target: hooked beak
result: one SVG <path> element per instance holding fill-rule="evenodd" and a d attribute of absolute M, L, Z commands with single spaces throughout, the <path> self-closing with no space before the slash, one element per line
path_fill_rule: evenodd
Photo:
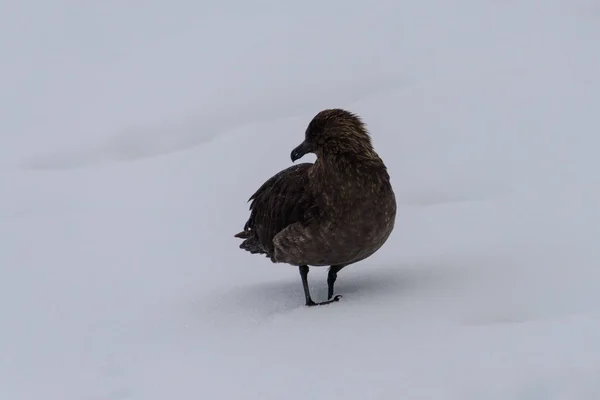
<path fill-rule="evenodd" d="M 311 145 L 307 142 L 303 141 L 300 145 L 293 149 L 291 153 L 291 158 L 292 162 L 294 162 L 302 157 L 306 154 L 312 151 Z"/>

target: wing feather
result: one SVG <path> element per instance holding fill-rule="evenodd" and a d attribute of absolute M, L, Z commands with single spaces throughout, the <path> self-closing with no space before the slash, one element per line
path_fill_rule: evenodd
<path fill-rule="evenodd" d="M 301 163 L 281 171 L 266 181 L 249 199 L 251 214 L 245 225 L 243 231 L 234 236 L 245 240 L 240 244 L 241 248 L 253 253 L 265 254 L 272 258 L 274 249 L 273 238 L 283 229 L 296 222 L 305 222 L 316 214 L 316 207 L 308 189 L 309 179 L 309 171 L 313 164 L 309 163 Z"/>

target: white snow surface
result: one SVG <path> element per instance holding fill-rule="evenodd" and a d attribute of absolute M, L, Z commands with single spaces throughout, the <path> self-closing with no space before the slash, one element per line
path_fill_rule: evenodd
<path fill-rule="evenodd" d="M 284 2 L 111 0 L 100 2 L 63 0 L 6 2 L 0 6 L 1 147 L 0 154 L 0 400 L 375 399 L 600 400 L 600 57 L 600 3 L 595 0 L 469 0 Z M 234 236 L 248 218 L 248 198 L 267 177 L 290 165 L 289 153 L 303 138 L 305 126 L 319 110 L 344 107 L 365 118 L 377 150 L 388 166 L 399 204 L 395 231 L 385 246 L 371 258 L 341 271 L 335 290 L 343 299 L 325 307 L 305 308 L 298 269 L 243 252 Z M 315 301 L 326 299 L 326 268 L 313 268 L 308 276 Z"/>

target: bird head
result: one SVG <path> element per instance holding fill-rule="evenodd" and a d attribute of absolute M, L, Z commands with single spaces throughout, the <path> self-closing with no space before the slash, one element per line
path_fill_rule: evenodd
<path fill-rule="evenodd" d="M 328 154 L 358 154 L 372 151 L 370 136 L 360 118 L 351 112 L 341 109 L 328 109 L 320 112 L 311 120 L 306 129 L 304 141 L 291 151 L 291 157 L 292 163 L 308 153 L 315 153 L 318 157 Z"/>

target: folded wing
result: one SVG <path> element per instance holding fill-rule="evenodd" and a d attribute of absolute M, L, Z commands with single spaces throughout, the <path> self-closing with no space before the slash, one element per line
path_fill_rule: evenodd
<path fill-rule="evenodd" d="M 265 182 L 249 199 L 251 214 L 242 231 L 234 236 L 244 240 L 239 247 L 254 254 L 263 254 L 272 259 L 274 250 L 273 239 L 280 231 L 292 224 L 299 222 L 305 222 L 316 214 L 316 206 L 308 188 L 309 180 L 308 172 L 313 165 L 309 163 L 302 163 L 290 167 L 278 173 Z"/>

